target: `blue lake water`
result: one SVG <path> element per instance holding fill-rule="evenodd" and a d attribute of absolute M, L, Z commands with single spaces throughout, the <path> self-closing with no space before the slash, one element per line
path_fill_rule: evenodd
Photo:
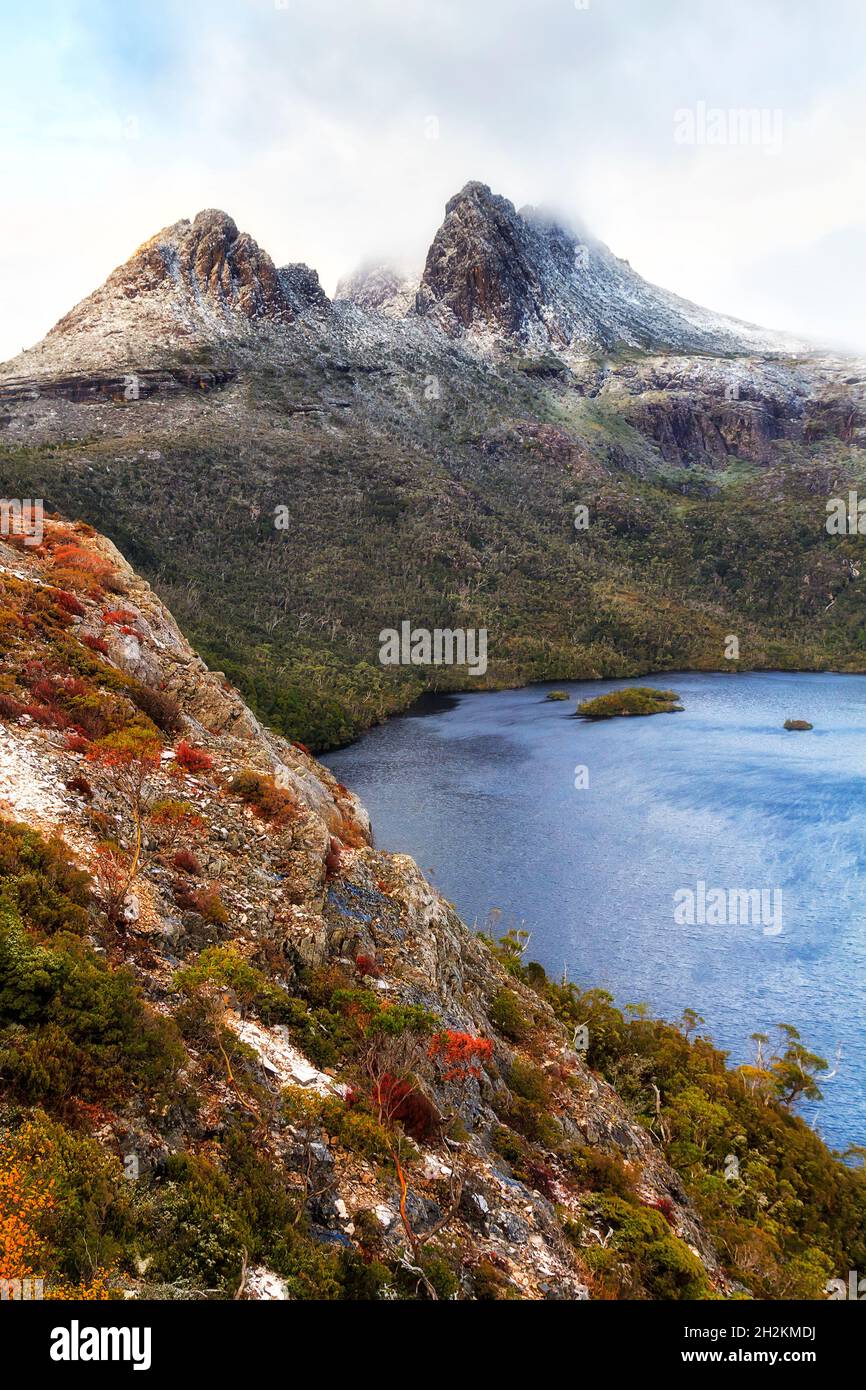
<path fill-rule="evenodd" d="M 324 761 L 359 794 L 371 813 L 378 845 L 411 854 L 469 924 L 485 925 L 492 910 L 499 915 L 498 933 L 515 924 L 533 933 L 528 955 L 582 985 L 607 988 L 620 1006 L 644 1001 L 655 1015 L 675 1019 L 687 1005 L 701 1013 L 714 1040 L 738 1062 L 751 1057 L 750 1035 L 783 1021 L 798 1027 L 806 1044 L 827 1058 L 837 1073 L 822 1085 L 826 1099 L 802 1112 L 835 1147 L 866 1140 L 866 676 L 766 673 L 732 675 L 688 674 L 631 682 L 568 683 L 570 703 L 545 701 L 547 686 L 453 697 L 387 723 Z M 781 932 L 766 920 L 675 923 L 674 895 L 702 883 L 711 888 L 781 890 Z M 573 718 L 574 699 L 590 698 L 626 683 L 675 688 L 686 708 L 683 713 L 589 723 Z M 786 717 L 807 719 L 816 726 L 809 734 L 783 731 Z M 576 768 L 587 768 L 589 786 L 575 787 Z"/>

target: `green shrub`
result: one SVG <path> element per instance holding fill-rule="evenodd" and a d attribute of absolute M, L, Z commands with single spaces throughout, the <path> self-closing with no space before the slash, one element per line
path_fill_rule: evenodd
<path fill-rule="evenodd" d="M 577 707 L 576 715 L 591 720 L 598 720 L 621 716 L 643 716 L 667 712 L 678 712 L 682 710 L 677 693 L 669 690 L 659 690 L 648 687 L 629 687 L 583 702 Z"/>
<path fill-rule="evenodd" d="M 180 1279 L 190 1279 L 207 1287 L 221 1289 L 237 1283 L 245 1250 L 252 1251 L 256 1246 L 254 1232 L 233 1204 L 231 1185 L 226 1175 L 205 1159 L 186 1153 L 171 1156 L 166 1162 L 164 1179 L 154 1193 L 146 1216 L 151 1248 L 150 1278 L 171 1282 Z"/>
<path fill-rule="evenodd" d="M 195 963 L 184 967 L 175 974 L 173 982 L 176 988 L 189 997 L 203 984 L 212 983 L 231 989 L 236 996 L 242 1010 L 253 1010 L 266 1022 L 286 1022 L 294 1017 L 293 1001 L 286 991 L 273 983 L 263 972 L 243 957 L 234 945 L 215 945 L 204 948 Z"/>
<path fill-rule="evenodd" d="M 598 1223 L 613 1233 L 606 1248 L 582 1247 L 582 1256 L 615 1296 L 640 1296 L 660 1300 L 691 1300 L 713 1297 L 704 1266 L 671 1230 L 664 1218 L 657 1211 L 632 1204 L 615 1195 L 601 1195 L 592 1201 L 590 1212 L 593 1224 Z M 580 1244 L 579 1231 L 567 1222 L 565 1229 L 568 1236 Z"/>
<path fill-rule="evenodd" d="M 517 1057 L 510 1067 L 507 1077 L 507 1083 L 512 1092 L 527 1101 L 537 1105 L 544 1105 L 550 1098 L 550 1083 L 545 1073 L 538 1068 Z"/>
<path fill-rule="evenodd" d="M 60 839 L 45 840 L 39 833 L 26 826 L 0 819 L 0 900 L 14 905 L 26 923 L 41 934 L 63 931 L 81 934 L 87 930 L 91 889 L 88 875 L 76 867 L 66 846 Z"/>
<path fill-rule="evenodd" d="M 573 1145 L 562 1156 L 569 1170 L 581 1187 L 590 1191 L 611 1193 L 627 1200 L 635 1197 L 635 1180 L 620 1156 L 580 1145 Z"/>
<path fill-rule="evenodd" d="M 518 1096 L 513 1096 L 505 1113 L 504 1117 L 512 1128 L 529 1140 L 547 1149 L 557 1150 L 562 1141 L 562 1130 L 557 1120 L 541 1107 Z"/>
<path fill-rule="evenodd" d="M 496 1028 L 512 1041 L 519 1042 L 525 1038 L 529 1030 L 529 1024 L 523 1012 L 518 996 L 512 990 L 502 989 L 494 998 L 489 1009 L 489 1017 Z"/>
<path fill-rule="evenodd" d="M 125 1178 L 119 1160 L 93 1139 L 68 1130 L 37 1109 L 13 1135 L 16 1155 L 23 1167 L 38 1173 L 51 1197 L 40 1218 L 38 1229 L 46 1244 L 39 1268 L 47 1275 L 59 1275 L 76 1283 L 88 1283 L 99 1270 L 125 1263 L 126 1253 L 135 1231 L 134 1193 L 132 1184 Z"/>
<path fill-rule="evenodd" d="M 113 970 L 80 939 L 60 932 L 43 945 L 31 939 L 17 916 L 7 907 L 0 909 L 0 1073 L 14 1092 L 29 1103 L 60 1105 L 73 1094 L 85 1100 L 102 1101 L 128 1093 L 130 1082 L 150 1091 L 160 1091 L 170 1082 L 184 1058 L 175 1025 L 146 1006 L 130 970 Z"/>
<path fill-rule="evenodd" d="M 322 1114 L 323 1123 L 329 1134 L 335 1137 L 347 1149 L 375 1162 L 387 1161 L 391 1153 L 391 1143 L 387 1130 L 369 1113 L 356 1105 L 348 1106 L 341 1100 L 335 1098 L 325 1103 Z"/>

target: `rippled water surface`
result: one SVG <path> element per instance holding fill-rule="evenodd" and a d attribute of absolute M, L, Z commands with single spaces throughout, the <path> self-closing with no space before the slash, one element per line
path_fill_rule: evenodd
<path fill-rule="evenodd" d="M 380 846 L 411 853 L 468 922 L 483 925 L 492 909 L 500 909 L 502 926 L 523 925 L 533 933 L 530 954 L 554 973 L 610 990 L 619 1004 L 644 1001 L 660 1016 L 675 1017 L 688 1005 L 703 1015 L 715 1040 L 739 1061 L 750 1055 L 749 1035 L 783 1021 L 798 1027 L 807 1043 L 839 1067 L 811 1119 L 834 1146 L 866 1137 L 866 676 L 773 673 L 735 676 L 686 674 L 656 679 L 681 694 L 684 713 L 589 724 L 573 718 L 574 700 L 596 696 L 624 682 L 570 683 L 570 703 L 545 701 L 546 687 L 457 697 L 391 722 L 325 760 L 368 806 Z M 708 888 L 782 889 L 782 931 L 766 932 L 761 924 L 675 925 L 674 894 L 703 880 Z M 815 727 L 809 734 L 783 731 L 785 717 L 808 719 Z M 589 787 L 575 789 L 576 767 L 588 768 Z"/>

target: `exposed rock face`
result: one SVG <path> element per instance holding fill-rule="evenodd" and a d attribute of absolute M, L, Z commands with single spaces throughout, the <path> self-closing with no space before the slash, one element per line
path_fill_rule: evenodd
<path fill-rule="evenodd" d="M 161 230 L 110 275 L 103 285 L 61 319 L 38 348 L 25 355 L 30 366 L 52 368 L 58 359 L 73 365 L 81 355 L 89 363 L 112 361 L 143 366 L 153 359 L 157 349 L 246 338 L 254 328 L 283 327 L 309 311 L 325 312 L 329 306 L 315 271 L 299 263 L 278 269 L 268 254 L 224 212 L 210 208 Z"/>
<path fill-rule="evenodd" d="M 398 318 L 405 316 L 414 305 L 418 282 L 405 275 L 389 264 L 372 263 L 363 265 L 350 275 L 342 279 L 337 286 L 335 299 L 350 301 L 362 309 Z"/>
<path fill-rule="evenodd" d="M 278 273 L 284 296 L 294 315 L 300 315 L 310 311 L 326 312 L 330 303 L 319 282 L 318 273 L 303 263 L 294 263 L 281 268 Z"/>
<path fill-rule="evenodd" d="M 432 315 L 444 330 L 455 336 L 464 332 L 508 337 L 532 349 L 609 349 L 619 346 L 649 348 L 672 347 L 687 351 L 782 351 L 792 341 L 700 308 L 646 282 L 598 241 L 568 230 L 547 214 L 531 208 L 517 212 L 511 202 L 473 181 L 447 203 L 445 219 L 430 247 L 416 305 L 418 314 Z"/>

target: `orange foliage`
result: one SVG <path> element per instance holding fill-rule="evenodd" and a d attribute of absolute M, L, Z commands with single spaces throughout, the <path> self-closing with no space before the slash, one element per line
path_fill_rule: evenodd
<path fill-rule="evenodd" d="M 46 1240 L 39 1231 L 40 1222 L 56 1205 L 53 1192 L 54 1180 L 46 1175 L 52 1148 L 39 1134 L 35 1126 L 27 1124 L 15 1135 L 8 1134 L 0 1138 L 0 1280 L 22 1280 L 30 1277 L 44 1278 L 50 1254 Z M 43 1295 L 46 1300 L 105 1300 L 109 1298 L 107 1270 L 97 1270 L 89 1283 L 74 1285 L 55 1280 Z"/>
<path fill-rule="evenodd" d="M 52 1207 L 51 1182 L 39 1176 L 40 1167 L 48 1153 L 42 1146 L 28 1154 L 29 1162 L 24 1163 L 19 1143 L 10 1136 L 0 1141 L 0 1279 L 13 1279 L 41 1273 L 45 1251 L 45 1243 L 38 1231 L 39 1220 Z"/>
<path fill-rule="evenodd" d="M 467 1033 L 450 1030 L 445 1030 L 434 1034 L 429 1046 L 429 1056 L 441 1065 L 445 1081 L 464 1081 L 471 1077 L 480 1077 L 482 1065 L 492 1058 L 492 1042 Z"/>

